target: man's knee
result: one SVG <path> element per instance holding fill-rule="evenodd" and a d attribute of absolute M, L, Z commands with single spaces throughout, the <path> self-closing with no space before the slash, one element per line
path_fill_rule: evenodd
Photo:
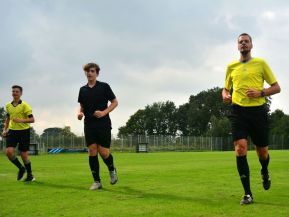
<path fill-rule="evenodd" d="M 97 154 L 97 145 L 95 144 L 91 144 L 88 148 L 89 157 L 90 156 L 96 156 Z"/>
<path fill-rule="evenodd" d="M 259 158 L 265 160 L 267 159 L 268 155 L 268 147 L 256 147 L 256 150 Z"/>
<path fill-rule="evenodd" d="M 242 140 L 238 140 L 234 142 L 236 155 L 239 156 L 245 156 L 247 153 L 247 141 L 244 139 L 240 139 Z"/>
<path fill-rule="evenodd" d="M 15 152 L 14 148 L 8 147 L 10 148 L 6 148 L 6 156 L 10 159 L 14 158 Z"/>
<path fill-rule="evenodd" d="M 22 159 L 24 163 L 28 163 L 29 162 L 29 158 L 28 151 L 21 151 L 21 153 L 20 154 Z"/>
<path fill-rule="evenodd" d="M 104 148 L 100 146 L 98 146 L 98 151 L 103 159 L 107 159 L 108 158 L 110 153 L 108 148 Z"/>

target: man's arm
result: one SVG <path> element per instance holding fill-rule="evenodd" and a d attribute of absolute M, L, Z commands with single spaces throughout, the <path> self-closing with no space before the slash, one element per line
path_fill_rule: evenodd
<path fill-rule="evenodd" d="M 106 109 L 102 111 L 98 111 L 98 110 L 94 112 L 94 116 L 98 118 L 99 118 L 103 117 L 111 112 L 118 106 L 118 102 L 116 98 L 114 99 L 113 99 L 107 109 Z"/>
<path fill-rule="evenodd" d="M 9 116 L 7 116 L 4 122 L 3 133 L 2 131 L 2 136 L 5 137 L 7 136 L 10 119 Z"/>
<path fill-rule="evenodd" d="M 270 96 L 280 92 L 281 90 L 280 86 L 279 85 L 277 81 L 276 83 L 272 84 L 269 88 L 265 88 L 261 91 L 253 89 L 250 89 L 246 91 L 247 96 L 250 98 L 255 98 L 267 96 Z"/>
<path fill-rule="evenodd" d="M 223 87 L 222 94 L 223 102 L 226 103 L 231 103 L 232 102 L 232 98 L 230 93 L 229 90 L 228 90 L 224 88 Z"/>
<path fill-rule="evenodd" d="M 82 120 L 82 119 L 84 115 L 83 111 L 83 107 L 81 103 L 80 102 L 80 107 L 78 111 L 77 116 L 78 120 Z"/>
<path fill-rule="evenodd" d="M 16 123 L 34 123 L 35 121 L 35 120 L 32 114 L 27 117 L 29 118 L 25 118 L 21 119 L 19 118 L 15 118 L 12 120 Z"/>

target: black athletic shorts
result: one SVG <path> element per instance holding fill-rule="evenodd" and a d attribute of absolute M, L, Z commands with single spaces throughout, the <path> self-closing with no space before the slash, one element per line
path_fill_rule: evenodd
<path fill-rule="evenodd" d="M 9 129 L 8 134 L 6 140 L 6 147 L 12 147 L 16 148 L 18 144 L 18 147 L 19 151 L 24 152 L 28 151 L 29 150 L 30 138 L 30 129 L 20 130 L 13 130 Z"/>
<path fill-rule="evenodd" d="M 268 146 L 269 140 L 268 112 L 265 105 L 253 107 L 244 107 L 236 105 L 232 105 L 232 112 L 229 117 L 231 121 L 232 129 L 233 140 L 236 141 L 240 139 L 246 139 L 249 135 L 255 146 L 264 147 Z"/>
<path fill-rule="evenodd" d="M 101 145 L 101 146 L 106 148 L 110 148 L 111 142 L 111 129 L 86 128 L 84 129 L 85 135 L 86 145 L 89 146 L 92 144 L 96 144 Z"/>

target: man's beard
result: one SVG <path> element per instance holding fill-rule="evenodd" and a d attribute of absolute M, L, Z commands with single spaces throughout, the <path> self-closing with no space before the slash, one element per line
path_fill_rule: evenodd
<path fill-rule="evenodd" d="M 245 56 L 249 53 L 250 53 L 251 50 L 246 50 L 239 52 L 243 55 L 241 56 Z"/>

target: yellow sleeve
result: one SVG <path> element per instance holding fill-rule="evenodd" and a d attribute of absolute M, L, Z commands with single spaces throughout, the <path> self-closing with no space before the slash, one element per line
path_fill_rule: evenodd
<path fill-rule="evenodd" d="M 231 72 L 232 71 L 228 65 L 226 73 L 225 85 L 225 89 L 229 90 L 230 91 L 232 87 L 232 83 Z"/>
<path fill-rule="evenodd" d="M 6 114 L 9 115 L 10 115 L 9 112 L 9 104 L 6 104 L 5 109 Z"/>
<path fill-rule="evenodd" d="M 271 85 L 277 82 L 276 78 L 269 66 L 264 60 L 263 64 L 264 76 L 264 80 L 270 85 Z"/>
<path fill-rule="evenodd" d="M 32 108 L 29 106 L 31 105 L 25 104 L 24 109 L 24 114 L 28 116 L 32 114 Z"/>

